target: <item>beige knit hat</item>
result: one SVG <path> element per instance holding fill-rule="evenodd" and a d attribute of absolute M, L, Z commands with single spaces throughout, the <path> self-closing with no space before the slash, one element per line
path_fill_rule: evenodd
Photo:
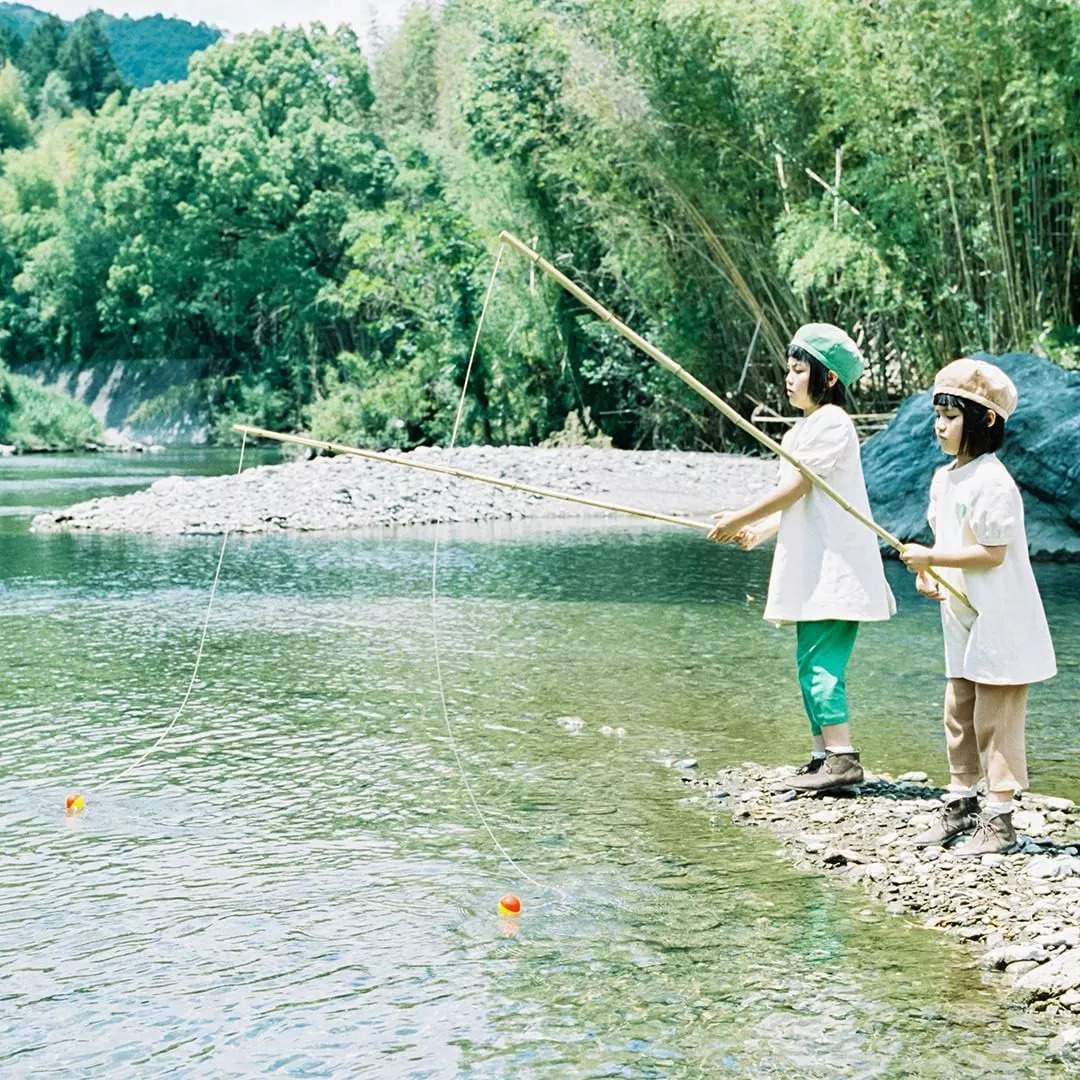
<path fill-rule="evenodd" d="M 1003 419 L 1007 419 L 1016 408 L 1018 399 L 1016 387 L 1010 378 L 996 365 L 979 359 L 962 358 L 949 363 L 937 373 L 934 384 L 934 394 L 949 394 L 974 401 L 997 413 Z"/>

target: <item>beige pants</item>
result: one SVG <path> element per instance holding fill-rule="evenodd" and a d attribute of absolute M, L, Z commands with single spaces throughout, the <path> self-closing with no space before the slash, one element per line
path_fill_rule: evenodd
<path fill-rule="evenodd" d="M 977 683 L 961 678 L 947 679 L 944 716 L 948 759 L 951 773 L 955 776 L 976 777 L 985 773 L 989 792 L 1018 791 L 1027 787 L 1028 779 L 1025 748 L 1025 720 L 1028 685 L 1002 686 Z"/>

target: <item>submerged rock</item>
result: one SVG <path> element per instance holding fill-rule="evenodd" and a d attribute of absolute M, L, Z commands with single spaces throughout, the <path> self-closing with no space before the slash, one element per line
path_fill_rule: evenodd
<path fill-rule="evenodd" d="M 1028 354 L 1010 354 L 998 357 L 976 353 L 1004 369 L 1018 386 L 1019 406 L 1008 422 L 1005 446 L 999 455 L 1016 480 L 1024 499 L 1028 546 L 1034 558 L 1072 560 L 1080 559 L 1080 372 L 1066 371 L 1046 359 Z M 880 524 L 902 540 L 926 543 L 932 539 L 925 515 L 930 481 L 936 468 L 948 461 L 932 437 L 933 409 L 931 390 L 905 400 L 890 427 L 870 438 L 863 447 L 863 468 L 874 517 Z"/>
<path fill-rule="evenodd" d="M 1080 1060 L 1080 1027 L 1071 1027 L 1064 1030 L 1052 1040 L 1048 1048 L 1050 1054 L 1063 1060 L 1074 1061 Z"/>

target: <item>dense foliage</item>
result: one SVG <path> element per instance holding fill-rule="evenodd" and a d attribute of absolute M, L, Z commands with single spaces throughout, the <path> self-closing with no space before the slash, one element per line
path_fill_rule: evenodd
<path fill-rule="evenodd" d="M 38 36 L 35 65 L 0 74 L 0 355 L 12 368 L 32 361 L 68 371 L 122 361 L 128 370 L 175 368 L 177 390 L 144 409 L 205 408 L 221 432 L 237 417 L 359 442 L 413 444 L 446 438 L 502 227 L 534 244 L 629 323 L 746 411 L 758 400 L 776 404 L 783 344 L 805 318 L 839 321 L 861 340 L 871 365 L 856 400 L 871 409 L 923 385 L 939 362 L 969 350 L 1044 347 L 1064 362 L 1076 355 L 1080 100 L 1080 10 L 1066 0 L 984 0 L 945 5 L 899 0 L 447 0 L 438 8 L 416 7 L 369 67 L 350 32 L 278 30 L 217 43 L 193 60 L 188 80 L 123 96 L 57 74 L 67 43 Z M 732 437 L 714 412 L 513 255 L 505 255 L 470 382 L 465 439 L 534 442 L 559 430 L 572 412 L 622 445 L 716 447 Z"/>

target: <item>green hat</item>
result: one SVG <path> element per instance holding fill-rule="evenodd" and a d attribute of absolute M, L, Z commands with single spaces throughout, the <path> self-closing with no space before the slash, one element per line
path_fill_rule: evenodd
<path fill-rule="evenodd" d="M 814 323 L 801 326 L 794 335 L 791 344 L 800 348 L 821 362 L 828 369 L 834 372 L 844 386 L 851 386 L 863 373 L 865 365 L 857 345 L 843 329 L 831 324 Z"/>

